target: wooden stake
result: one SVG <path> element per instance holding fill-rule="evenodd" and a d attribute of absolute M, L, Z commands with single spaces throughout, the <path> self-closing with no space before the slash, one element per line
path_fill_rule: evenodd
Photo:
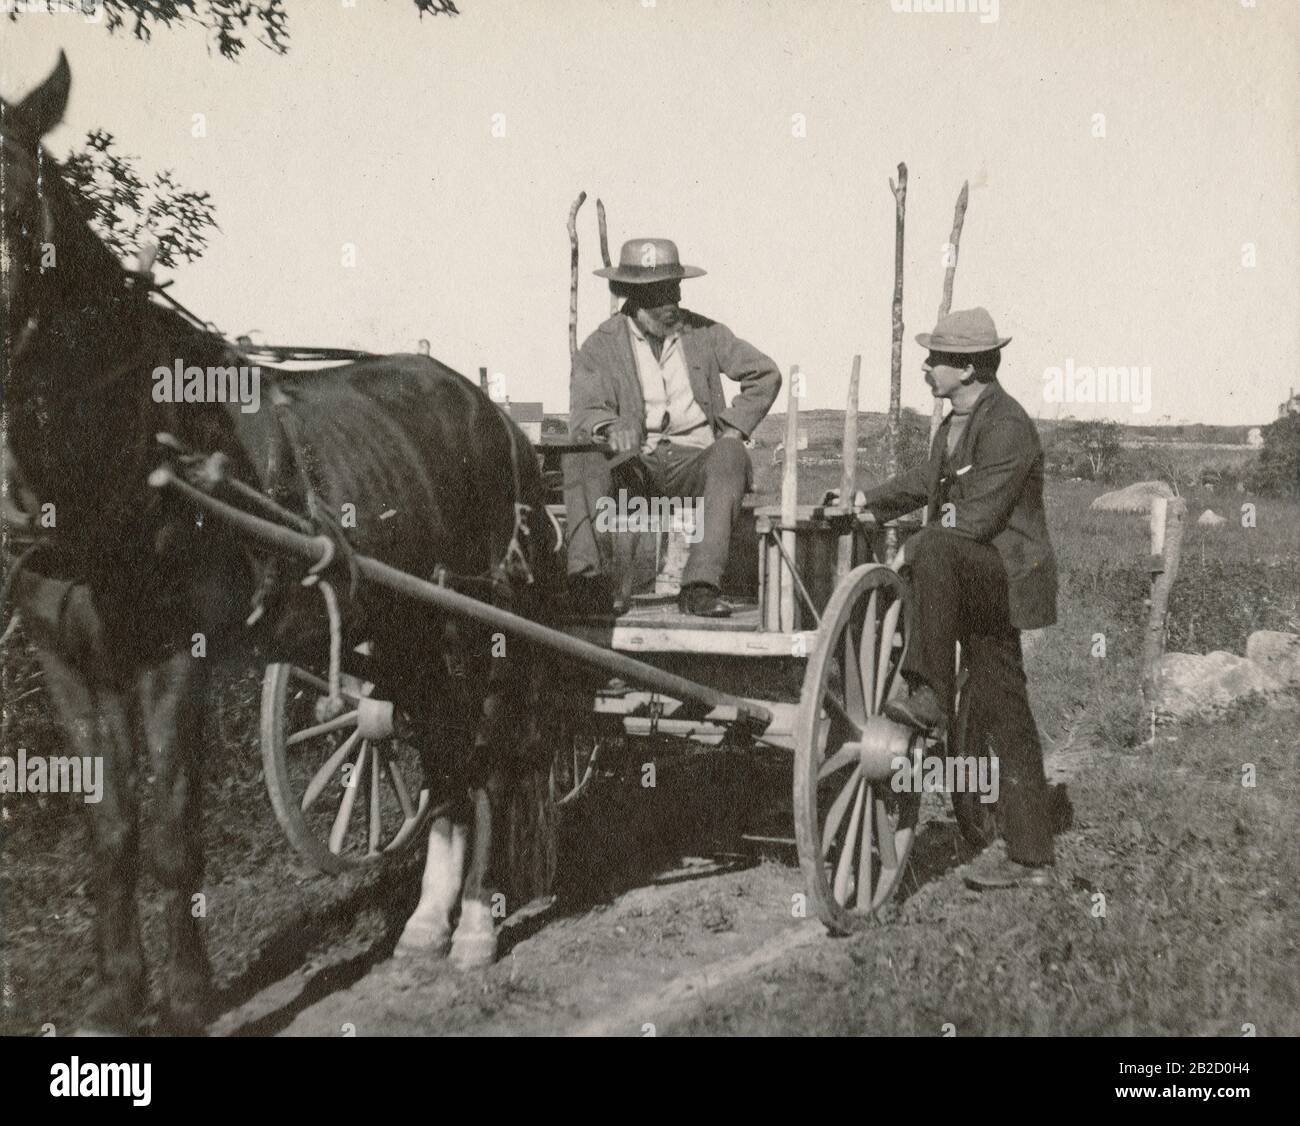
<path fill-rule="evenodd" d="M 951 311 L 955 274 L 964 219 L 968 203 L 969 186 L 968 181 L 964 181 L 955 206 L 953 225 L 949 242 L 951 258 L 946 268 L 943 292 L 938 314 L 941 319 Z"/>
<path fill-rule="evenodd" d="M 797 563 L 796 548 L 796 530 L 798 515 L 798 395 L 800 379 L 798 364 L 791 367 L 787 404 L 785 459 L 783 469 L 781 504 L 782 544 L 791 563 Z M 795 592 L 794 575 L 783 560 L 780 569 L 780 630 L 795 631 Z"/>
<path fill-rule="evenodd" d="M 903 294 L 905 207 L 907 183 L 907 166 L 900 162 L 898 166 L 898 182 L 890 181 L 890 187 L 896 202 L 895 280 L 892 308 L 892 333 L 890 403 L 887 424 L 887 476 L 892 477 L 898 473 L 898 438 L 901 413 L 901 360 L 904 325 L 902 308 Z M 888 532 L 888 545 L 891 555 L 895 545 L 896 535 L 892 529 Z"/>
<path fill-rule="evenodd" d="M 578 210 L 586 200 L 586 191 L 581 191 L 570 208 L 567 226 L 571 245 L 570 271 L 569 336 L 569 349 L 572 358 L 577 353 L 577 300 L 579 263 L 579 248 L 576 221 Z"/>
<path fill-rule="evenodd" d="M 938 313 L 940 319 L 947 315 L 951 310 L 954 282 L 960 242 L 968 200 L 969 188 L 968 181 L 964 181 L 955 206 L 953 224 L 948 247 L 950 259 L 946 268 L 942 295 Z M 944 400 L 936 396 L 933 402 L 929 433 L 929 450 L 933 449 L 934 441 L 944 416 Z M 922 517 L 923 524 L 928 516 L 928 506 Z"/>
<path fill-rule="evenodd" d="M 1139 738 L 1145 742 L 1154 735 L 1154 717 L 1160 689 L 1159 663 L 1164 651 L 1169 596 L 1177 576 L 1186 514 L 1186 503 L 1181 497 L 1167 498 L 1153 498 L 1151 531 L 1152 545 L 1151 567 L 1153 574 L 1150 614 L 1144 639 L 1142 692 L 1143 714 L 1139 721 Z"/>
<path fill-rule="evenodd" d="M 840 506 L 852 512 L 856 477 L 856 463 L 861 355 L 854 355 L 845 412 L 842 451 L 842 469 L 840 487 Z M 837 576 L 842 579 L 852 568 L 854 533 L 850 531 L 840 536 L 838 544 Z"/>
<path fill-rule="evenodd" d="M 609 248 L 605 208 L 599 196 L 597 202 L 597 209 L 600 249 L 603 265 L 607 268 L 612 266 Z M 618 313 L 620 308 L 620 298 L 611 292 L 610 297 L 610 315 L 612 316 Z"/>

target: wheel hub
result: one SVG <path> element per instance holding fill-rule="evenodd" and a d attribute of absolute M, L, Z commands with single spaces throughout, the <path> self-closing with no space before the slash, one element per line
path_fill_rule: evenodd
<path fill-rule="evenodd" d="M 910 727 L 896 722 L 882 715 L 867 717 L 860 742 L 845 744 L 846 748 L 856 747 L 864 777 L 871 782 L 886 782 L 905 764 L 910 766 L 912 747 L 918 736 Z"/>
<path fill-rule="evenodd" d="M 364 697 L 357 702 L 357 728 L 363 739 L 378 740 L 388 738 L 393 733 L 394 707 L 392 701 L 380 700 L 369 697 Z"/>

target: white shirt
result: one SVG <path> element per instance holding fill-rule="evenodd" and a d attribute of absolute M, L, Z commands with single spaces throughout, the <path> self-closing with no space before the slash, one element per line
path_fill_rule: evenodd
<path fill-rule="evenodd" d="M 643 452 L 649 452 L 666 436 L 677 444 L 702 448 L 711 445 L 714 439 L 706 413 L 695 398 L 679 332 L 665 339 L 660 356 L 656 358 L 649 342 L 633 317 L 627 317 L 633 353 L 645 400 L 647 437 Z"/>

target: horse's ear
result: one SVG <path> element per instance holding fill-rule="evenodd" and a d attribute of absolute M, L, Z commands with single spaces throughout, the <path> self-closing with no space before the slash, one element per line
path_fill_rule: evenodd
<path fill-rule="evenodd" d="M 49 76 L 9 112 L 10 126 L 14 133 L 33 143 L 37 142 L 62 120 L 68 101 L 71 79 L 70 70 L 65 54 L 61 49 L 57 64 Z"/>

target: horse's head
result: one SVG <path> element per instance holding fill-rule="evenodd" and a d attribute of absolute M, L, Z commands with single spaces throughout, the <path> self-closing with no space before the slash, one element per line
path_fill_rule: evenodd
<path fill-rule="evenodd" d="M 50 196 L 54 186 L 46 178 L 57 180 L 58 172 L 41 147 L 41 138 L 61 121 L 68 99 L 71 75 L 63 52 L 50 75 L 15 106 L 0 99 L 0 156 L 4 174 L 0 178 L 2 236 L 0 240 L 0 290 L 4 298 L 9 339 L 21 346 L 23 331 L 37 311 L 42 259 L 55 235 L 55 214 Z"/>

